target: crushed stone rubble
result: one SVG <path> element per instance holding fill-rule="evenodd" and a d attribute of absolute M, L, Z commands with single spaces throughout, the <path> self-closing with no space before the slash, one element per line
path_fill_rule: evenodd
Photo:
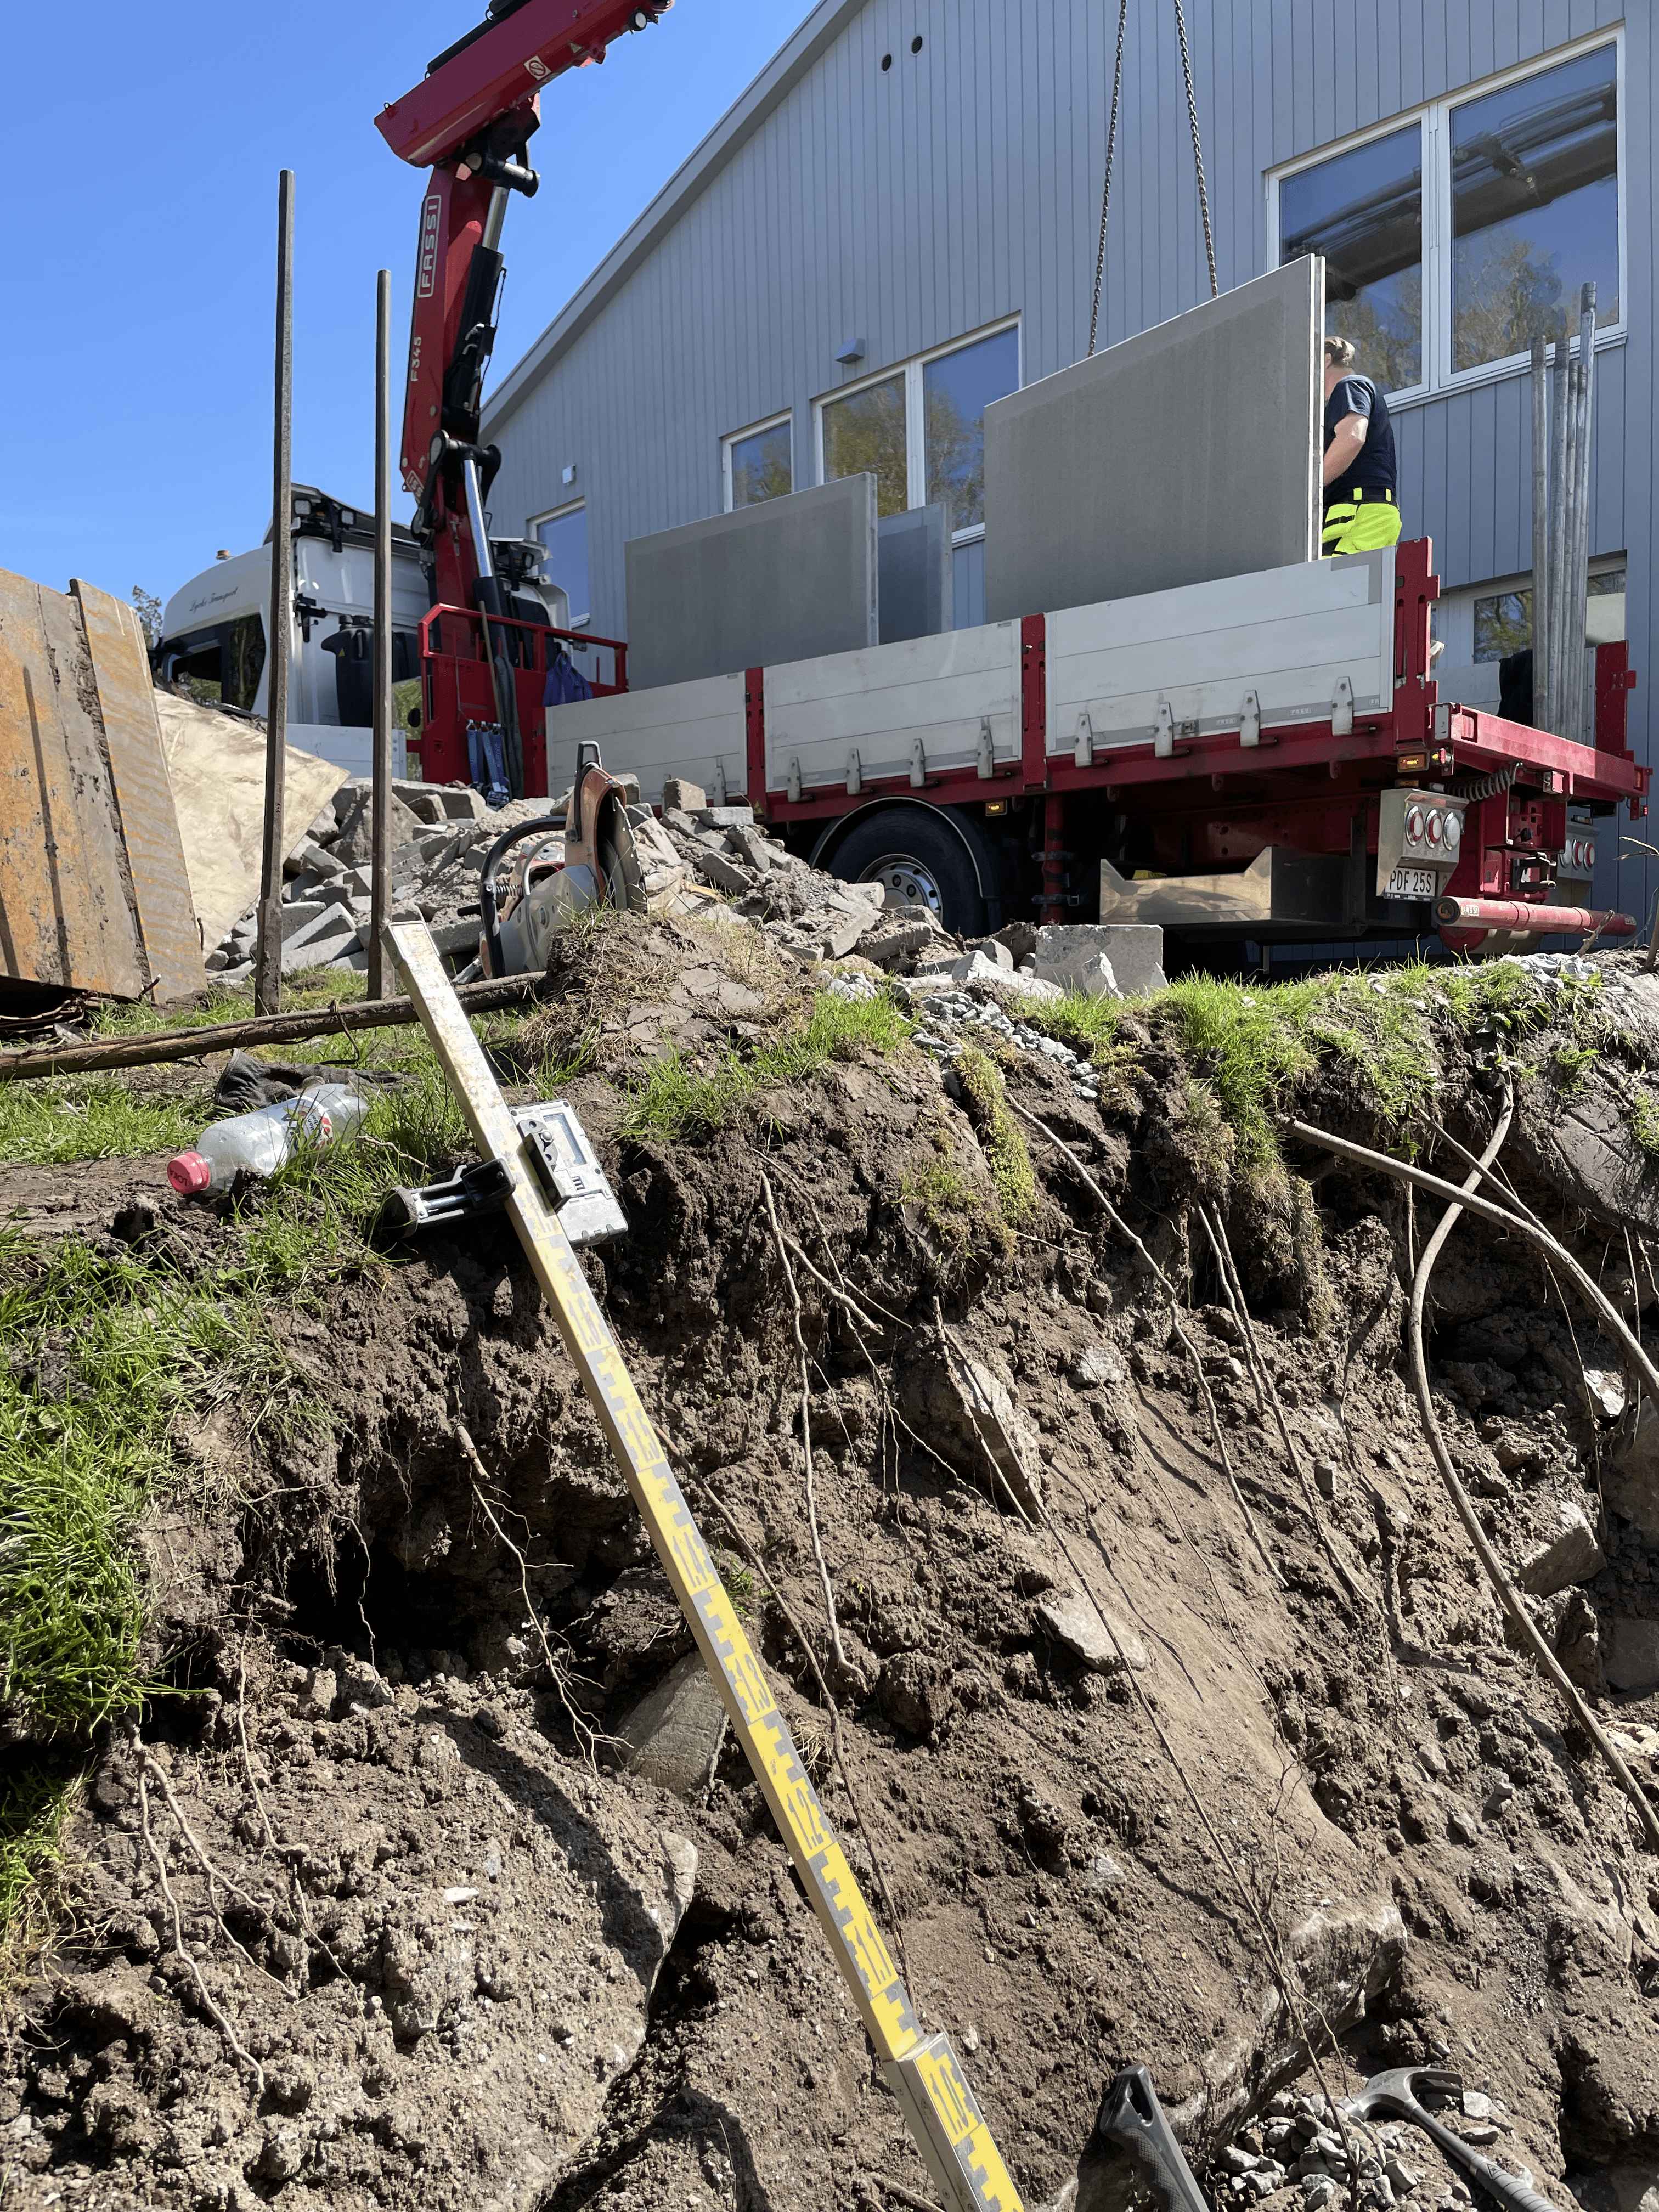
<path fill-rule="evenodd" d="M 1350 2203 L 1359 2212 L 1383 2212 L 1404 2203 L 1431 2212 L 1462 2212 L 1474 2202 L 1468 2185 L 1453 2177 L 1437 2185 L 1430 2177 L 1440 2157 L 1423 2134 L 1405 2119 L 1339 2118 L 1323 2094 L 1281 2091 L 1268 2099 L 1260 2117 L 1215 2154 L 1207 2176 L 1211 2196 L 1218 2204 L 1247 2208 L 1294 2191 L 1284 2199 L 1289 2212 L 1341 2212 Z M 1466 2090 L 1458 2106 L 1436 2116 L 1486 2155 L 1500 2137 L 1504 2107 L 1499 2100 Z"/>

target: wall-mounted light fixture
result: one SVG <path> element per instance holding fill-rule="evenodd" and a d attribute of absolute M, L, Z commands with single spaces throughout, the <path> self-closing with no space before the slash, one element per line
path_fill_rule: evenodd
<path fill-rule="evenodd" d="M 866 342 L 862 337 L 848 339 L 836 353 L 836 359 L 840 365 L 852 365 L 865 358 L 866 349 Z"/>
<path fill-rule="evenodd" d="M 562 483 L 567 487 L 574 484 L 577 476 L 577 469 L 574 462 L 565 465 L 562 471 Z"/>

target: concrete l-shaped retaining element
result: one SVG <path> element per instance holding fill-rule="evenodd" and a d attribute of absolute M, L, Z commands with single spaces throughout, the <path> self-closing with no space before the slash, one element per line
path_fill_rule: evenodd
<path fill-rule="evenodd" d="M 993 404 L 985 410 L 986 620 L 994 622 L 1291 565 L 1317 556 L 1323 264 L 1307 256 Z"/>

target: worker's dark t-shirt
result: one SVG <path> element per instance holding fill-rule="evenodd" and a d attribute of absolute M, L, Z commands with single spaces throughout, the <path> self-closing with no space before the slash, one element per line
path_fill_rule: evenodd
<path fill-rule="evenodd" d="M 1324 488 L 1324 504 L 1352 500 L 1357 489 L 1370 496 L 1383 492 L 1395 494 L 1397 476 L 1395 441 L 1387 402 L 1369 378 L 1350 373 L 1338 380 L 1326 403 L 1324 413 L 1324 449 L 1328 450 L 1337 426 L 1349 416 L 1363 416 L 1368 422 L 1367 438 L 1352 468 Z"/>

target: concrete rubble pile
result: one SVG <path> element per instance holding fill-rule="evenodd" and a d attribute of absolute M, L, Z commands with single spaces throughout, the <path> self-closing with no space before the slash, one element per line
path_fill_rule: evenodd
<path fill-rule="evenodd" d="M 1018 922 L 975 943 L 952 938 L 927 908 L 888 905 L 881 884 L 845 882 L 790 852 L 759 824 L 748 805 L 712 805 L 699 787 L 670 778 L 660 818 L 637 802 L 626 806 L 634 846 L 628 869 L 634 900 L 653 914 L 683 915 L 718 903 L 757 925 L 778 949 L 808 964 L 856 957 L 888 974 L 912 1010 L 926 1016 L 924 1042 L 947 1054 L 936 1030 L 974 1020 L 1067 1066 L 1081 1083 L 1091 1080 L 1087 1061 L 1012 1018 L 1020 1002 L 1059 999 L 1067 991 L 1120 998 L 1163 987 L 1161 930 L 1140 926 L 1042 927 Z M 477 953 L 480 929 L 479 875 L 490 846 L 508 829 L 565 811 L 568 799 L 525 799 L 491 811 L 469 787 L 397 781 L 391 799 L 391 916 L 423 919 L 451 964 L 465 966 Z M 343 784 L 284 861 L 283 972 L 364 970 L 371 924 L 370 784 L 360 778 Z M 207 956 L 206 967 L 222 984 L 236 984 L 252 971 L 257 915 L 251 907 Z M 513 857 L 558 848 L 556 830 L 542 846 L 526 840 Z"/>
<path fill-rule="evenodd" d="M 399 781 L 392 786 L 390 839 L 392 918 L 427 920 L 441 951 L 471 958 L 479 934 L 478 870 L 489 847 L 507 829 L 549 813 L 548 801 L 532 798 L 489 812 L 479 794 L 465 787 Z M 283 974 L 319 969 L 362 972 L 366 968 L 371 907 L 370 782 L 358 778 L 343 784 L 284 861 Z M 250 908 L 208 956 L 205 966 L 222 983 L 234 984 L 251 974 L 256 936 L 256 913 Z"/>

